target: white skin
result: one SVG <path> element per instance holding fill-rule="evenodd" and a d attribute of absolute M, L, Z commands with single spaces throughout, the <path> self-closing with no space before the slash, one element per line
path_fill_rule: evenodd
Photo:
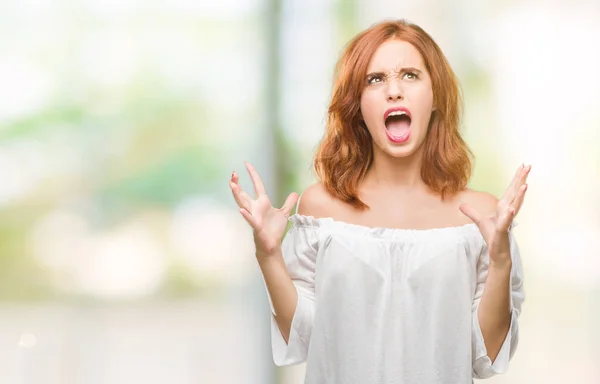
<path fill-rule="evenodd" d="M 453 198 L 443 202 L 429 191 L 420 176 L 422 151 L 433 106 L 433 95 L 429 75 L 425 69 L 421 55 L 411 44 L 398 40 L 390 40 L 380 46 L 371 60 L 368 73 L 380 71 L 383 75 L 366 84 L 360 101 L 362 116 L 373 139 L 374 161 L 361 186 L 371 208 L 363 214 L 328 194 L 321 183 L 314 184 L 304 192 L 299 213 L 316 217 L 346 218 L 360 225 L 399 227 L 418 227 L 413 220 L 430 208 L 437 215 L 425 215 L 430 221 L 433 216 L 441 217 L 451 224 L 457 220 L 452 212 L 460 212 L 476 224 L 489 247 L 490 264 L 486 286 L 478 313 L 488 353 L 493 362 L 505 338 L 510 322 L 510 275 L 511 263 L 508 230 L 513 220 L 521 207 L 527 187 L 526 180 L 531 167 L 523 165 L 519 168 L 501 200 L 479 192 L 465 190 Z M 255 196 L 251 196 L 240 188 L 238 174 L 233 172 L 229 184 L 241 214 L 253 230 L 257 258 L 275 310 L 275 318 L 283 336 L 287 340 L 297 301 L 297 293 L 284 265 L 280 244 L 285 232 L 288 218 L 298 199 L 298 193 L 291 193 L 281 208 L 273 207 L 259 175 L 252 165 L 246 162 L 246 167 L 254 184 Z M 412 116 L 410 140 L 401 144 L 393 143 L 387 138 L 383 116 L 388 107 L 399 105 L 409 107 Z M 420 71 L 416 77 L 406 70 L 407 66 Z M 402 214 L 393 213 L 389 221 L 384 217 L 391 212 L 402 212 Z M 436 226 L 425 221 L 424 226 Z M 463 202 L 457 205 L 457 198 Z M 394 210 L 395 204 L 401 209 Z"/>

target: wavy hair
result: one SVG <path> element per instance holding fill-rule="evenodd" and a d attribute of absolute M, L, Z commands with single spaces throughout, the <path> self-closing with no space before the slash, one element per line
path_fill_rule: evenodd
<path fill-rule="evenodd" d="M 358 196 L 358 187 L 373 162 L 373 142 L 369 133 L 361 124 L 360 103 L 362 92 L 365 86 L 364 81 L 370 60 L 379 46 L 390 39 L 398 39 L 410 43 L 420 52 L 431 78 L 435 109 L 432 113 L 424 147 L 421 177 L 429 188 L 443 198 L 456 193 L 465 188 L 470 177 L 472 168 L 471 159 L 472 153 L 459 133 L 459 127 L 462 110 L 462 99 L 456 77 L 441 49 L 430 36 L 420 27 L 405 20 L 381 22 L 362 32 L 349 42 L 336 66 L 332 97 L 328 110 L 326 130 L 314 156 L 313 165 L 317 176 L 331 195 L 359 209 L 369 208 Z"/>

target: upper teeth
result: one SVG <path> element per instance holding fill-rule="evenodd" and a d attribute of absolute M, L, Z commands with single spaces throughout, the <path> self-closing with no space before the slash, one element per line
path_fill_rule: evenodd
<path fill-rule="evenodd" d="M 408 114 L 404 111 L 394 111 L 390 113 L 389 112 L 388 117 L 391 116 L 397 116 L 404 115 Z"/>

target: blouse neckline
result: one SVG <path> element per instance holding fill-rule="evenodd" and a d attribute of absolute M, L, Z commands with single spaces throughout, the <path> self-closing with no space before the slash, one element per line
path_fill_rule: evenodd
<path fill-rule="evenodd" d="M 290 216 L 288 220 L 299 226 L 323 228 L 327 228 L 339 231 L 353 233 L 359 235 L 365 235 L 382 238 L 380 237 L 398 238 L 430 236 L 452 234 L 467 234 L 471 233 L 480 234 L 477 225 L 473 222 L 455 226 L 427 228 L 423 229 L 398 228 L 386 227 L 374 227 L 337 220 L 332 217 L 315 218 L 314 216 L 307 216 L 296 213 Z"/>

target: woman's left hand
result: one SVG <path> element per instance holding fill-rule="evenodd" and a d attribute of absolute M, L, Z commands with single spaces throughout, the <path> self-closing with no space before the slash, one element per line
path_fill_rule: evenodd
<path fill-rule="evenodd" d="M 518 169 L 511 183 L 500 201 L 498 202 L 495 214 L 487 215 L 483 215 L 474 208 L 467 204 L 460 204 L 459 209 L 477 225 L 482 235 L 488 246 L 490 259 L 490 265 L 501 266 L 511 266 L 510 247 L 508 233 L 514 218 L 518 213 L 523 203 L 525 194 L 527 187 L 526 181 L 531 168 L 531 165 L 526 166 L 522 165 Z"/>

